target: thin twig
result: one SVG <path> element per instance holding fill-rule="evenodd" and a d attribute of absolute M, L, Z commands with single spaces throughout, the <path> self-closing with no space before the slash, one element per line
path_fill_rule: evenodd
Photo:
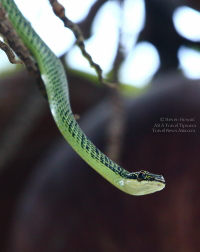
<path fill-rule="evenodd" d="M 63 22 L 65 26 L 66 27 L 70 29 L 73 32 L 76 39 L 76 43 L 80 49 L 83 55 L 89 62 L 91 67 L 92 67 L 95 69 L 98 76 L 100 82 L 103 84 L 112 88 L 117 88 L 118 86 L 114 83 L 110 83 L 105 81 L 102 76 L 102 70 L 100 66 L 96 63 L 93 60 L 89 53 L 86 51 L 84 42 L 84 38 L 81 30 L 78 25 L 74 23 L 66 17 L 64 7 L 56 0 L 49 0 L 50 3 L 56 16 L 58 16 Z"/>
<path fill-rule="evenodd" d="M 9 45 L 1 41 L 0 42 L 0 49 L 2 49 L 6 54 L 10 62 L 10 63 L 15 64 L 23 64 L 21 65 L 25 66 L 22 60 L 17 60 L 15 55 L 11 48 L 10 49 Z"/>
<path fill-rule="evenodd" d="M 24 63 L 28 71 L 36 80 L 41 92 L 45 97 L 46 95 L 46 91 L 42 80 L 40 74 L 40 72 L 35 61 L 34 60 L 29 51 L 24 44 L 15 30 L 7 17 L 6 12 L 3 7 L 1 3 L 0 4 L 0 34 L 2 34 L 4 38 L 5 38 L 9 45 Z"/>

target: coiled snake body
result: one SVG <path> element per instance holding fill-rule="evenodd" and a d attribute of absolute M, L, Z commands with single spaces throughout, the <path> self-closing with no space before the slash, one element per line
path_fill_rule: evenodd
<path fill-rule="evenodd" d="M 13 0 L 0 0 L 0 1 L 7 12 L 10 20 L 21 38 L 33 55 L 37 61 L 46 90 L 52 115 L 59 129 L 66 140 L 83 159 L 93 168 L 106 179 L 119 189 L 131 195 L 143 195 L 155 192 L 161 190 L 165 187 L 165 181 L 162 176 L 153 174 L 146 171 L 134 172 L 131 173 L 125 170 L 106 156 L 92 143 L 82 131 L 76 121 L 72 113 L 69 100 L 68 87 L 65 72 L 59 59 L 55 55 L 47 46 L 37 34 L 31 26 L 31 25 L 23 16 L 16 5 Z"/>

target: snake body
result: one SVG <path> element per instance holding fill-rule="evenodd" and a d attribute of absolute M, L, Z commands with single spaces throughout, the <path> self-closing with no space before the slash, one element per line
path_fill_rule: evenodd
<path fill-rule="evenodd" d="M 64 69 L 60 61 L 56 56 L 41 39 L 31 26 L 31 25 L 23 16 L 13 0 L 0 0 L 0 1 L 8 14 L 10 20 L 21 38 L 33 55 L 37 61 L 46 90 L 51 112 L 56 123 L 60 131 L 66 140 L 83 159 L 93 168 L 106 179 L 119 189 L 129 194 L 136 195 L 143 195 L 162 190 L 165 186 L 165 180 L 161 175 L 157 175 L 144 171 L 130 173 L 118 165 L 101 152 L 87 137 L 80 128 L 73 115 L 70 105 L 68 87 L 67 81 Z"/>

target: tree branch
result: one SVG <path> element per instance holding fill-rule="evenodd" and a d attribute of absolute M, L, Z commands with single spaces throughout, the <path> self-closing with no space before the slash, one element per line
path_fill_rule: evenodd
<path fill-rule="evenodd" d="M 0 32 L 6 39 L 9 45 L 20 58 L 24 63 L 30 75 L 32 75 L 36 80 L 40 90 L 43 95 L 46 96 L 46 91 L 43 82 L 41 78 L 39 68 L 38 70 L 37 64 L 34 60 L 29 51 L 24 44 L 10 22 L 6 15 L 6 12 L 3 7 L 1 3 L 0 4 Z"/>
<path fill-rule="evenodd" d="M 95 63 L 90 55 L 85 49 L 84 38 L 81 30 L 78 25 L 74 23 L 66 17 L 65 12 L 65 8 L 56 0 L 49 0 L 50 3 L 56 16 L 58 16 L 63 22 L 65 26 L 71 30 L 76 38 L 76 43 L 80 49 L 83 55 L 89 62 L 91 67 L 92 67 L 95 69 L 98 76 L 100 82 L 103 84 L 112 88 L 116 88 L 118 86 L 114 83 L 110 83 L 105 81 L 102 76 L 102 70 L 100 66 L 96 63 Z"/>

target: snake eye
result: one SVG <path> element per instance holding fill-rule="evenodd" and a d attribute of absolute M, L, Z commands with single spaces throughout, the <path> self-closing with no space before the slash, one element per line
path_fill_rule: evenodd
<path fill-rule="evenodd" d="M 144 171 L 141 171 L 138 175 L 137 180 L 140 181 L 147 179 L 146 178 L 146 173 L 145 175 Z"/>

